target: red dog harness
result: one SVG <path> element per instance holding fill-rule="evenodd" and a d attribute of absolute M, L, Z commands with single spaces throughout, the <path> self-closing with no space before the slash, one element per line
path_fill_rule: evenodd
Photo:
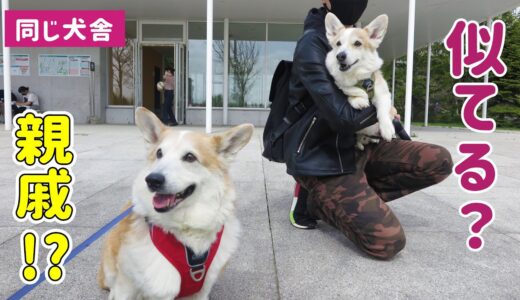
<path fill-rule="evenodd" d="M 202 289 L 207 271 L 210 267 L 219 247 L 223 232 L 224 226 L 217 234 L 217 238 L 208 251 L 202 255 L 196 255 L 190 248 L 179 242 L 173 234 L 165 232 L 160 228 L 150 224 L 150 234 L 152 242 L 159 251 L 177 270 L 180 274 L 181 278 L 181 284 L 180 291 L 177 298 L 190 296 L 198 292 Z"/>

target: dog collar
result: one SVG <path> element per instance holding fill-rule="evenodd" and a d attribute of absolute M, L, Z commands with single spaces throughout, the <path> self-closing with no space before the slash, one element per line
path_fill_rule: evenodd
<path fill-rule="evenodd" d="M 159 227 L 149 224 L 150 237 L 157 250 L 175 267 L 181 276 L 181 287 L 177 298 L 187 297 L 193 295 L 202 289 L 207 271 L 210 267 L 220 245 L 224 227 L 217 233 L 217 237 L 207 252 L 202 255 L 197 255 L 187 246 L 183 244 L 172 234 L 164 231 Z"/>
<path fill-rule="evenodd" d="M 367 93 L 370 99 L 374 97 L 374 85 L 375 77 L 373 73 L 370 78 L 359 81 L 355 86 L 365 90 Z"/>

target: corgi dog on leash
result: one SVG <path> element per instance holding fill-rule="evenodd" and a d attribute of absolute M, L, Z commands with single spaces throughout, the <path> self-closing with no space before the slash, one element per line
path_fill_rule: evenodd
<path fill-rule="evenodd" d="M 234 214 L 235 191 L 229 172 L 229 165 L 234 156 L 250 141 L 254 127 L 249 124 L 240 125 L 221 133 L 211 135 L 165 127 L 153 113 L 143 108 L 137 108 L 136 113 L 136 122 L 148 145 L 147 163 L 134 181 L 132 193 L 132 212 L 111 231 L 105 240 L 98 279 L 101 287 L 110 290 L 109 299 L 160 299 L 169 300 L 182 298 L 197 299 L 208 299 L 210 291 L 222 269 L 238 246 L 239 223 Z"/>
<path fill-rule="evenodd" d="M 395 131 L 392 121 L 396 112 L 391 103 L 391 96 L 387 83 L 380 70 L 383 64 L 383 60 L 379 56 L 377 51 L 386 33 L 388 25 L 388 15 L 380 15 L 364 28 L 345 27 L 334 14 L 328 13 L 325 20 L 327 38 L 332 48 L 326 58 L 327 69 L 334 79 L 337 86 L 348 96 L 348 100 L 351 106 L 356 109 L 362 109 L 370 106 L 369 96 L 366 90 L 360 85 L 370 79 L 373 83 L 373 90 L 374 94 L 371 100 L 377 110 L 378 123 L 357 132 L 357 148 L 363 150 L 366 143 L 379 141 L 378 136 L 389 142 L 394 135 Z"/>

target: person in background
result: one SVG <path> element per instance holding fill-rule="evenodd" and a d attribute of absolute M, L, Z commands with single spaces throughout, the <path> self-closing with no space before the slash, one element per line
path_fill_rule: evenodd
<path fill-rule="evenodd" d="M 22 97 L 22 101 L 16 101 L 14 105 L 13 106 L 13 116 L 19 113 L 23 113 L 25 110 L 30 109 L 35 110 L 39 110 L 39 100 L 37 95 L 29 91 L 29 87 L 21 86 L 18 89 L 18 91 Z"/>
<path fill-rule="evenodd" d="M 173 106 L 175 87 L 175 74 L 174 76 L 175 70 L 169 66 L 165 71 L 163 78 L 164 84 L 164 101 L 162 115 L 164 123 L 170 126 L 177 126 L 178 124 L 175 117 L 173 110 Z"/>
<path fill-rule="evenodd" d="M 2 89 L 0 89 L 0 116 L 1 116 L 5 118 L 4 111 L 4 103 L 5 99 L 4 94 L 4 90 Z M 16 95 L 13 93 L 11 93 L 11 98 L 12 104 L 17 99 Z"/>

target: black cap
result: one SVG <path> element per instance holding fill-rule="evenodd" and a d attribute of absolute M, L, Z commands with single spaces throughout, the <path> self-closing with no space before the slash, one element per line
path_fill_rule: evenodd
<path fill-rule="evenodd" d="M 369 0 L 330 0 L 331 8 L 330 12 L 334 13 L 343 24 L 348 25 L 353 25 L 360 19 L 366 8 Z"/>

